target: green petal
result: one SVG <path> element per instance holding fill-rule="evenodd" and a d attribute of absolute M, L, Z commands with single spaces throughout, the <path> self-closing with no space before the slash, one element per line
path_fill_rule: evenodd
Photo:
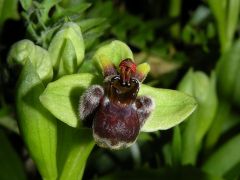
<path fill-rule="evenodd" d="M 84 74 L 78 74 L 68 75 L 64 76 L 56 81 L 49 83 L 47 87 L 40 97 L 40 100 L 43 105 L 56 117 L 60 120 L 69 125 L 69 126 L 76 127 L 78 126 L 80 121 L 78 112 L 78 108 L 79 100 L 81 95 L 89 86 L 93 84 L 97 84 L 100 80 L 96 78 L 97 77 L 87 73 L 82 73 Z"/>
<path fill-rule="evenodd" d="M 160 89 L 151 87 L 146 85 L 142 85 L 140 89 L 139 95 L 145 95 L 149 96 L 154 100 L 155 104 L 155 108 L 148 119 L 147 120 L 142 129 L 142 131 L 146 132 L 150 132 L 160 130 L 168 129 L 180 123 L 190 115 L 195 109 L 197 105 L 197 104 L 194 98 L 181 92 L 173 90 L 165 89 Z"/>

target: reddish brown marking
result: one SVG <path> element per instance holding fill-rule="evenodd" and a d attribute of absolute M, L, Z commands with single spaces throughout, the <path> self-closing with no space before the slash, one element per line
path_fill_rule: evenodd
<path fill-rule="evenodd" d="M 136 67 L 137 67 L 135 63 L 130 59 L 125 59 L 124 61 L 123 59 L 119 65 L 120 69 L 123 68 L 128 69 L 126 70 L 130 69 L 132 73 L 135 73 L 136 71 Z"/>

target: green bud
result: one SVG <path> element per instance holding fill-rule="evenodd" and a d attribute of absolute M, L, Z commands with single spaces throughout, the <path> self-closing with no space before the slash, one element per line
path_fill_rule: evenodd
<path fill-rule="evenodd" d="M 41 80 L 45 82 L 49 82 L 52 78 L 53 74 L 52 65 L 50 59 L 50 57 L 48 51 L 44 49 L 39 46 L 35 45 L 32 41 L 28 40 L 21 40 L 13 45 L 8 56 L 8 63 L 11 65 L 17 65 L 15 64 L 25 65 L 26 61 L 30 60 Z"/>
<path fill-rule="evenodd" d="M 197 154 L 202 145 L 202 140 L 205 135 L 210 127 L 214 118 L 216 112 L 218 101 L 217 102 L 216 85 L 216 80 L 215 75 L 216 74 L 212 73 L 210 78 L 204 73 L 199 71 L 195 72 L 191 69 L 185 76 L 180 83 L 178 87 L 179 90 L 184 92 L 195 97 L 198 103 L 198 106 L 196 110 L 189 118 L 186 122 L 185 127 L 183 130 L 182 139 L 182 144 L 183 142 L 182 149 L 182 164 L 195 164 L 196 160 Z"/>
<path fill-rule="evenodd" d="M 58 77 L 61 76 L 65 74 L 71 74 L 75 73 L 82 62 L 84 57 L 84 52 L 85 50 L 84 43 L 81 31 L 79 26 L 76 24 L 72 22 L 66 22 L 62 27 L 56 34 L 52 40 L 49 46 L 49 51 L 54 69 L 56 72 Z"/>

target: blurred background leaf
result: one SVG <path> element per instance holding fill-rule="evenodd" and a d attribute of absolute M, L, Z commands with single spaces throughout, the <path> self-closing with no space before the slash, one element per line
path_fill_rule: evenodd
<path fill-rule="evenodd" d="M 9 141 L 7 137 L 2 129 L 0 129 L 0 171 L 0 179 L 3 180 L 10 180 L 8 179 L 17 180 L 25 180 L 27 179 L 24 171 L 22 162 L 19 156 L 16 152 L 14 148 Z"/>
<path fill-rule="evenodd" d="M 19 17 L 19 15 L 17 7 L 18 0 L 1 0 L 0 3 L 0 28 L 2 27 L 4 22 L 8 19 L 18 19 Z"/>

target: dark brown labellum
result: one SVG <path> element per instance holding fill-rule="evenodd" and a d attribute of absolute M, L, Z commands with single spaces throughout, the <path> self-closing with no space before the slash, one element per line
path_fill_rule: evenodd
<path fill-rule="evenodd" d="M 153 100 L 149 97 L 143 96 L 137 97 L 138 92 L 140 87 L 140 83 L 138 79 L 134 78 L 134 75 L 136 71 L 136 65 L 130 59 L 126 59 L 120 63 L 120 74 L 112 75 L 106 77 L 104 81 L 104 88 L 98 85 L 94 85 L 87 90 L 82 96 L 80 100 L 80 118 L 84 120 L 89 120 L 89 116 L 93 121 L 92 125 L 93 129 L 93 135 L 95 140 L 97 144 L 101 147 L 112 149 L 119 149 L 128 147 L 135 142 L 139 133 L 141 128 L 150 114 L 153 109 L 154 105 Z"/>

